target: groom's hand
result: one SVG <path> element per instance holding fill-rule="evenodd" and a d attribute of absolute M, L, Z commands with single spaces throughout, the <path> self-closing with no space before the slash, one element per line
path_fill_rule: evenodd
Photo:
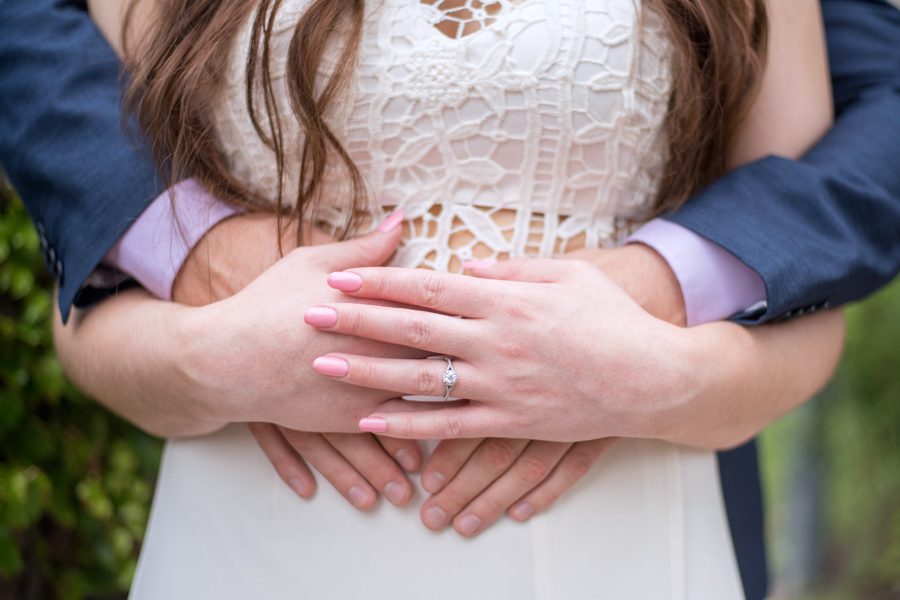
<path fill-rule="evenodd" d="M 488 438 L 443 440 L 422 467 L 422 485 L 432 496 L 421 506 L 421 519 L 428 528 L 438 531 L 451 524 L 459 534 L 470 537 L 480 534 L 505 513 L 521 522 L 548 508 L 584 475 L 615 440 L 610 438 L 573 443 Z M 562 255 L 562 259 L 586 260 L 600 268 L 647 311 L 664 320 L 680 325 L 685 325 L 685 310 L 682 292 L 677 280 L 664 259 L 648 246 L 635 244 L 607 250 L 579 250 Z"/>
<path fill-rule="evenodd" d="M 355 508 L 366 510 L 374 506 L 380 491 L 392 503 L 399 506 L 406 504 L 412 498 L 412 487 L 400 467 L 411 472 L 419 468 L 421 457 L 419 446 L 414 441 L 380 438 L 367 434 L 324 434 L 292 430 L 267 423 L 251 423 L 250 429 L 265 454 L 283 481 L 300 497 L 309 498 L 315 493 L 316 482 L 307 464 L 313 465 Z M 226 219 L 210 230 L 193 249 L 181 269 L 173 286 L 173 299 L 180 303 L 201 306 L 233 296 L 289 252 L 296 248 L 296 222 L 279 229 L 277 217 L 266 214 L 247 214 Z M 334 243 L 333 237 L 313 227 L 304 230 L 305 245 L 312 246 Z"/>

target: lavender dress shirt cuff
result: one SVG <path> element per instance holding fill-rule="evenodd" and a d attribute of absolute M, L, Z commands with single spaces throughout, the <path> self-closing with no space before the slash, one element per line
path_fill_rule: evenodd
<path fill-rule="evenodd" d="M 684 299 L 688 326 L 726 319 L 740 313 L 754 312 L 765 307 L 766 293 L 764 282 L 756 272 L 718 245 L 682 226 L 662 219 L 655 219 L 634 232 L 628 239 L 627 243 L 642 243 L 654 249 L 666 260 L 680 284 Z"/>
<path fill-rule="evenodd" d="M 193 248 L 211 228 L 226 218 L 239 213 L 239 209 L 226 204 L 210 194 L 196 181 L 189 179 L 175 185 L 154 200 L 103 259 L 103 264 L 117 269 L 133 277 L 151 293 L 160 298 L 170 300 L 174 281 L 182 265 Z"/>

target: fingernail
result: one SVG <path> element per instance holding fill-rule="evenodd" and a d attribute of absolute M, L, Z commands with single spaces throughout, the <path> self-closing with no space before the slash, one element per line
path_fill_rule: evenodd
<path fill-rule="evenodd" d="M 315 327 L 333 327 L 337 322 L 337 314 L 334 309 L 326 307 L 313 307 L 308 309 L 304 316 L 305 323 Z"/>
<path fill-rule="evenodd" d="M 474 534 L 481 527 L 482 523 L 481 519 L 475 515 L 469 514 L 460 518 L 458 526 L 460 532 L 464 535 L 469 536 Z"/>
<path fill-rule="evenodd" d="M 348 272 L 333 272 L 327 276 L 327 282 L 329 286 L 340 291 L 347 292 L 354 292 L 359 290 L 362 285 L 362 278 L 358 275 Z"/>
<path fill-rule="evenodd" d="M 436 471 L 432 471 L 423 476 L 422 483 L 425 490 L 433 494 L 438 492 L 443 486 L 446 479 L 442 473 Z"/>
<path fill-rule="evenodd" d="M 353 486 L 348 493 L 348 498 L 353 506 L 359 509 L 364 508 L 369 500 L 369 496 L 365 489 L 359 486 Z"/>
<path fill-rule="evenodd" d="M 514 506 L 510 511 L 510 516 L 516 520 L 523 521 L 527 519 L 534 514 L 535 510 L 534 506 L 527 502 L 521 502 Z"/>
<path fill-rule="evenodd" d="M 397 209 L 384 221 L 379 225 L 378 230 L 382 233 L 388 233 L 397 227 L 404 219 L 404 214 L 402 209 Z"/>
<path fill-rule="evenodd" d="M 383 433 L 387 432 L 387 421 L 382 418 L 364 418 L 359 421 L 358 426 L 360 430 L 375 433 Z"/>
<path fill-rule="evenodd" d="M 436 530 L 443 528 L 447 521 L 447 515 L 445 511 L 439 507 L 433 506 L 425 510 L 423 517 L 423 522 L 429 529 Z"/>
<path fill-rule="evenodd" d="M 410 451 L 404 448 L 400 448 L 395 454 L 395 458 L 402 468 L 410 472 L 416 470 L 418 462 L 414 454 Z"/>
<path fill-rule="evenodd" d="M 346 360 L 335 357 L 317 357 L 313 363 L 313 369 L 317 372 L 324 375 L 336 377 L 341 377 L 346 376 L 349 370 L 349 366 Z"/>
<path fill-rule="evenodd" d="M 462 263 L 462 267 L 467 270 L 476 269 L 487 268 L 495 265 L 497 261 L 494 259 L 484 259 L 480 260 L 466 261 Z"/>
<path fill-rule="evenodd" d="M 292 490 L 298 495 L 304 498 L 307 497 L 310 491 L 308 484 L 300 478 L 291 478 L 288 483 Z"/>
<path fill-rule="evenodd" d="M 386 485 L 383 491 L 385 495 L 391 503 L 397 506 L 403 505 L 407 498 L 407 492 L 405 486 L 397 482 L 392 481 Z"/>

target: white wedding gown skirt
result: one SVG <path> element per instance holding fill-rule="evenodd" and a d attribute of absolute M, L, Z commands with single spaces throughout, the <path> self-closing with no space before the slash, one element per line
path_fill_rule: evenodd
<path fill-rule="evenodd" d="M 620 440 L 549 510 L 522 524 L 505 517 L 474 539 L 464 539 L 451 529 L 434 534 L 419 521 L 418 508 L 426 496 L 420 489 L 411 504 L 402 510 L 383 501 L 369 514 L 357 511 L 322 478 L 315 498 L 301 501 L 278 477 L 245 426 L 235 425 L 206 438 L 168 442 L 148 530 L 130 599 L 134 600 L 263 599 L 287 598 L 320 599 L 572 600 L 581 598 L 711 600 L 743 598 L 718 481 L 715 454 L 651 441 Z"/>

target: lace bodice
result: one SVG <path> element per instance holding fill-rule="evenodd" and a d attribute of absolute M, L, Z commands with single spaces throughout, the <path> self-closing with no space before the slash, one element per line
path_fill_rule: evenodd
<path fill-rule="evenodd" d="M 633 0 L 384 0 L 366 2 L 365 31 L 354 79 L 345 98 L 327 118 L 363 174 L 372 196 L 367 211 L 375 223 L 396 206 L 402 206 L 411 225 L 393 264 L 457 271 L 459 260 L 485 257 L 550 256 L 579 247 L 617 244 L 628 230 L 627 221 L 644 213 L 655 195 L 666 153 L 662 130 L 670 88 L 669 42 L 660 17 Z M 250 40 L 249 23 L 234 49 L 222 103 L 215 113 L 218 138 L 236 175 L 265 197 L 276 197 L 276 162 L 251 125 L 245 98 L 245 67 Z M 272 70 L 282 115 L 291 115 L 283 78 L 292 28 L 310 0 L 286 0 L 277 18 Z M 335 229 L 345 224 L 349 194 L 342 169 L 336 167 L 326 178 L 328 203 L 320 217 Z M 294 119 L 285 119 L 286 146 L 299 149 L 302 133 Z M 288 156 L 286 198 L 294 197 L 299 159 Z M 338 55 L 335 47 L 324 62 L 322 77 L 327 77 Z"/>

